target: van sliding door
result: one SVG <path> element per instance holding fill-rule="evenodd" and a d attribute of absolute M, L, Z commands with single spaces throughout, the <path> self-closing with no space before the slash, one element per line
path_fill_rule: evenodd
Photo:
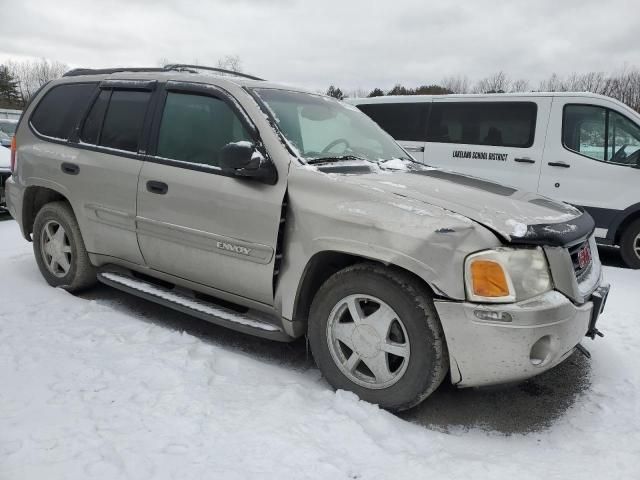
<path fill-rule="evenodd" d="M 479 177 L 533 192 L 537 190 L 545 141 L 547 123 L 551 102 L 551 97 L 488 97 L 463 98 L 447 97 L 434 99 L 429 117 L 424 162 L 428 164 Z"/>

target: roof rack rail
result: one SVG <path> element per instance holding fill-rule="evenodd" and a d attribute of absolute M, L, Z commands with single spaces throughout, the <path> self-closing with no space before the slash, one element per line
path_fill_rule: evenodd
<path fill-rule="evenodd" d="M 206 70 L 215 72 L 228 74 L 234 76 L 241 77 L 253 80 L 264 81 L 264 79 L 251 75 L 226 69 L 199 65 L 189 64 L 169 64 L 164 67 L 165 70 L 189 71 L 193 71 L 192 69 Z"/>
<path fill-rule="evenodd" d="M 96 69 L 78 68 L 70 70 L 63 74 L 63 77 L 70 77 L 86 75 L 109 74 L 113 73 L 126 72 L 163 72 L 167 70 L 164 68 L 140 67 L 125 68 L 127 67 L 122 67 L 118 68 Z"/>
<path fill-rule="evenodd" d="M 254 76 L 221 68 L 211 67 L 199 65 L 185 64 L 169 64 L 162 67 L 155 68 L 151 67 L 133 67 L 129 68 L 125 67 L 100 69 L 76 68 L 64 73 L 62 77 L 71 77 L 87 75 L 91 75 L 108 74 L 124 72 L 156 72 L 179 71 L 185 71 L 197 74 L 197 70 L 206 70 L 259 81 L 264 81 L 264 79 Z"/>

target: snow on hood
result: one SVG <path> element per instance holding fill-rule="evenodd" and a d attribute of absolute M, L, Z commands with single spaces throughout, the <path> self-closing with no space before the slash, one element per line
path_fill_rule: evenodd
<path fill-rule="evenodd" d="M 11 154 L 9 149 L 5 147 L 0 146 L 0 170 L 9 170 L 10 168 L 10 156 Z"/>
<path fill-rule="evenodd" d="M 515 242 L 531 234 L 531 226 L 542 226 L 543 233 L 562 235 L 579 228 L 570 222 L 583 215 L 581 211 L 567 204 L 531 193 L 477 178 L 433 168 L 423 169 L 418 168 L 405 171 L 397 171 L 389 175 L 371 174 L 342 176 L 345 181 L 354 182 L 362 186 L 393 194 L 393 203 L 401 203 L 403 199 L 415 205 L 416 201 L 424 204 L 437 206 L 464 216 L 481 224 L 499 234 L 506 240 Z"/>

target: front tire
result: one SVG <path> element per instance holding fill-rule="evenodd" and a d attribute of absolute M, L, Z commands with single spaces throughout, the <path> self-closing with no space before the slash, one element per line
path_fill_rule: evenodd
<path fill-rule="evenodd" d="M 443 332 L 428 289 L 416 279 L 403 272 L 373 264 L 364 263 L 349 267 L 336 273 L 321 286 L 312 303 L 308 333 L 314 359 L 325 377 L 334 388 L 353 391 L 362 399 L 395 411 L 405 410 L 421 402 L 441 384 L 448 370 L 448 354 Z"/>
<path fill-rule="evenodd" d="M 43 206 L 36 216 L 33 231 L 33 245 L 35 257 L 41 273 L 49 285 L 62 288 L 70 292 L 76 292 L 88 288 L 96 283 L 96 272 L 88 257 L 77 221 L 68 203 L 64 202 L 53 202 Z"/>
<path fill-rule="evenodd" d="M 620 252 L 623 260 L 628 267 L 635 269 L 640 269 L 640 219 L 633 222 L 626 228 L 621 237 L 620 246 Z"/>

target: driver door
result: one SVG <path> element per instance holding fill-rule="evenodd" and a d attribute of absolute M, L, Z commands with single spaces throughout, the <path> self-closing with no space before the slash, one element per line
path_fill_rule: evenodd
<path fill-rule="evenodd" d="M 255 127 L 248 124 L 247 115 L 240 112 L 238 104 L 229 98 L 227 93 L 214 88 L 168 82 L 162 103 L 154 122 L 154 142 L 139 176 L 137 214 L 138 242 L 146 263 L 152 269 L 215 288 L 221 291 L 271 305 L 273 301 L 273 279 L 275 252 L 286 180 L 283 175 L 275 185 L 265 185 L 254 180 L 237 178 L 224 173 L 218 166 L 218 156 L 223 146 L 231 142 L 257 140 Z"/>
<path fill-rule="evenodd" d="M 640 127 L 626 116 L 612 108 L 612 104 L 604 99 L 589 98 L 589 104 L 577 103 L 575 98 L 554 98 L 538 192 L 544 195 L 586 208 L 596 221 L 597 237 L 604 237 L 617 213 L 638 202 L 637 191 L 640 182 L 640 169 L 632 168 L 640 148 Z"/>

